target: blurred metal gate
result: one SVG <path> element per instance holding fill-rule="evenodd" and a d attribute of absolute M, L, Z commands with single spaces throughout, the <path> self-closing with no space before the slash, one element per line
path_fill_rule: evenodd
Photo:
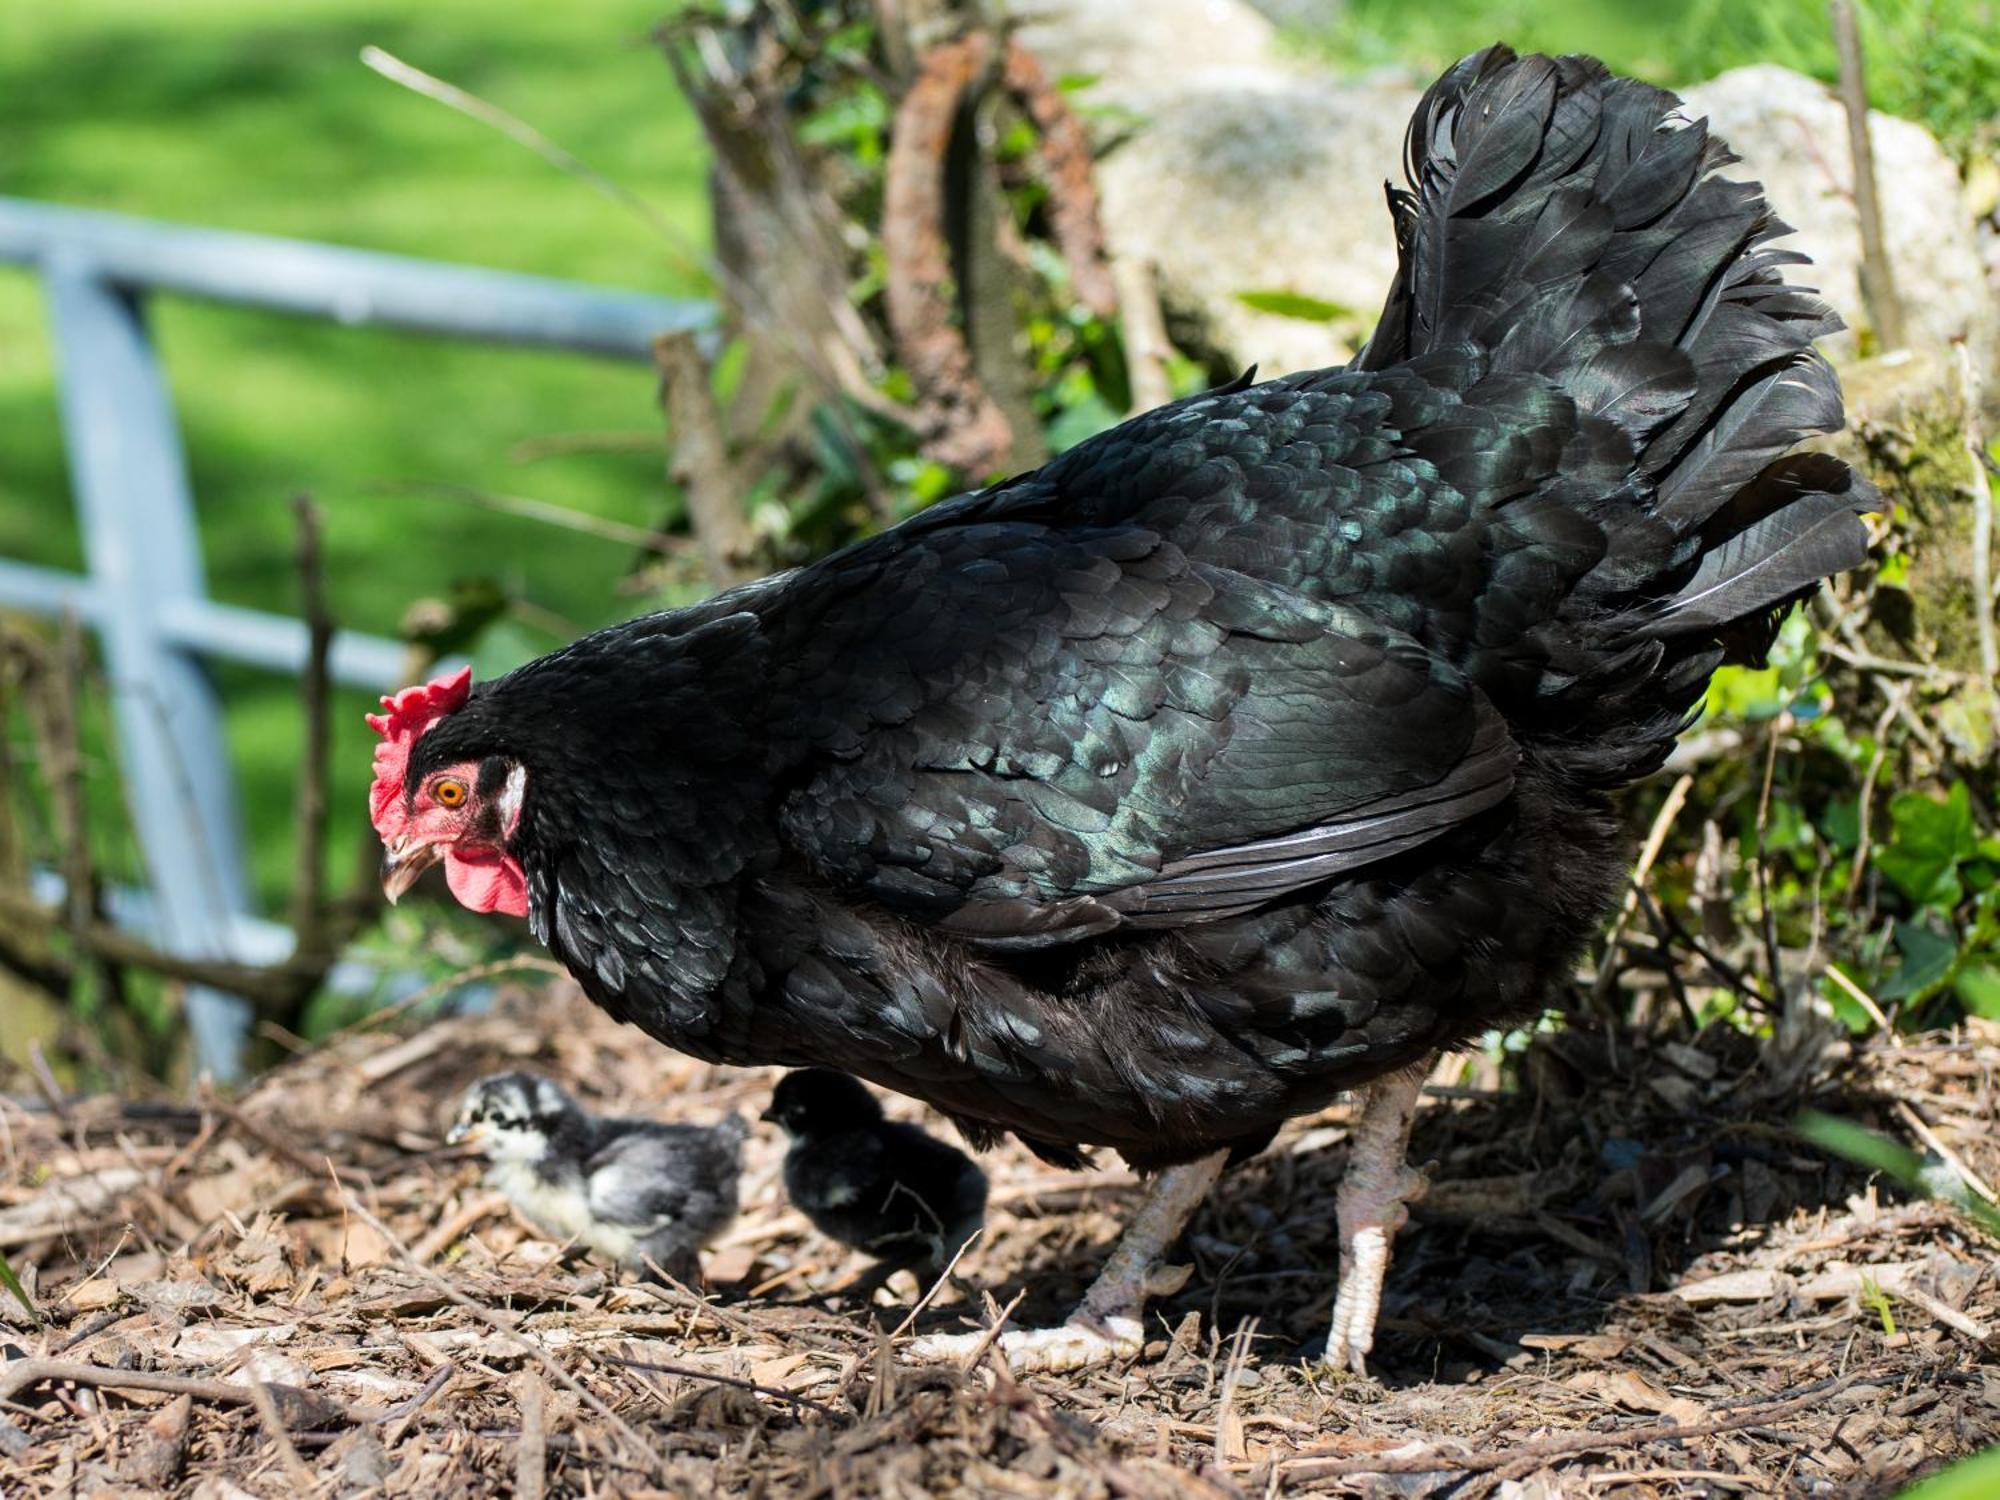
<path fill-rule="evenodd" d="M 88 569 L 83 577 L 0 558 L 0 605 L 52 616 L 72 612 L 99 637 L 111 686 L 120 760 L 151 884 L 155 941 L 181 955 L 270 962 L 270 924 L 252 923 L 222 711 L 204 663 L 216 658 L 297 674 L 307 658 L 307 629 L 302 621 L 216 603 L 207 597 L 197 524 L 174 405 L 145 323 L 145 297 L 157 291 L 366 326 L 647 361 L 657 335 L 712 326 L 713 305 L 299 241 L 194 228 L 0 197 L 0 262 L 22 263 L 40 274 L 59 364 L 62 424 Z M 238 997 L 195 988 L 187 1003 L 197 1067 L 225 1080 L 238 1076 L 252 1013 Z M 393 641 L 343 631 L 333 642 L 329 669 L 341 684 L 380 689 L 397 687 L 405 649 Z"/>

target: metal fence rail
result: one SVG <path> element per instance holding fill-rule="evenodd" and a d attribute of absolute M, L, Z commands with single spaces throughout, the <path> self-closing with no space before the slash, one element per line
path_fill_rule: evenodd
<path fill-rule="evenodd" d="M 164 292 L 341 322 L 626 359 L 648 359 L 656 335 L 712 326 L 713 305 L 305 242 L 180 226 L 0 197 L 0 261 L 27 265 L 42 279 L 60 368 L 62 424 L 89 572 L 83 577 L 0 558 L 0 605 L 52 616 L 72 610 L 99 638 L 111 686 L 120 760 L 152 890 L 148 919 L 163 945 L 182 955 L 269 962 L 268 940 L 249 953 L 243 936 L 251 911 L 219 700 L 204 664 L 215 658 L 296 674 L 307 659 L 307 632 L 303 622 L 209 600 L 184 452 L 171 395 L 147 331 L 143 299 Z M 187 1004 L 197 1066 L 223 1079 L 238 1076 L 251 1017 L 247 1002 L 215 991 L 193 990 Z M 333 643 L 330 670 L 345 685 L 392 689 L 405 656 L 397 642 L 343 631 Z"/>

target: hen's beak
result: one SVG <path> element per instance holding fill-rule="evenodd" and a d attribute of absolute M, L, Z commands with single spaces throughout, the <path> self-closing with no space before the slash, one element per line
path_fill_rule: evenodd
<path fill-rule="evenodd" d="M 443 849 L 435 843 L 400 840 L 385 846 L 380 869 L 382 887 L 385 897 L 394 905 L 420 875 L 443 857 Z"/>

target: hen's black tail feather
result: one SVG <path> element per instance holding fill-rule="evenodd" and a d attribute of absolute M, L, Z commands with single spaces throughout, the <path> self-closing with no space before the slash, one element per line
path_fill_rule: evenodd
<path fill-rule="evenodd" d="M 1780 269 L 1804 258 L 1768 246 L 1789 229 L 1773 216 L 1758 187 L 1715 175 L 1736 159 L 1667 93 L 1611 74 L 1592 58 L 1519 57 L 1499 45 L 1461 61 L 1424 95 L 1407 136 L 1408 191 L 1390 189 L 1402 260 L 1380 324 L 1355 366 L 1458 369 L 1477 376 L 1535 375 L 1558 385 L 1576 405 L 1582 429 L 1564 470 L 1597 476 L 1573 493 L 1609 536 L 1607 559 L 1578 583 L 1571 610 L 1615 627 L 1606 638 L 1755 657 L 1768 647 L 1780 608 L 1865 556 L 1866 532 L 1856 516 L 1878 502 L 1867 482 L 1830 457 L 1786 454 L 1805 437 L 1837 430 L 1844 420 L 1838 378 L 1811 342 L 1841 323 L 1812 293 L 1784 284 Z"/>

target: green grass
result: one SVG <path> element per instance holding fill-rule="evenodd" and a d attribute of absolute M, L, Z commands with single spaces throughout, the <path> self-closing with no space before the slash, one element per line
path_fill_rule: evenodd
<path fill-rule="evenodd" d="M 1619 70 L 1669 87 L 1697 82 L 1737 66 L 1775 62 L 1831 82 L 1837 69 L 1825 0 L 1457 0 L 1347 0 L 1335 22 L 1296 38 L 1309 52 L 1349 70 L 1400 67 L 1423 79 L 1463 54 L 1503 39 L 1519 51 L 1591 52 Z M 2000 112 L 2000 7 L 1994 0 L 1857 0 L 1874 107 L 1923 121 L 1954 150 L 1964 150 L 1976 128 Z"/>
<path fill-rule="evenodd" d="M 611 0 L 502 10 L 461 0 L 406 6 L 382 0 L 78 0 L 77 4 L 0 6 L 0 193 L 191 223 L 259 231 L 681 295 L 705 294 L 699 273 L 634 218 L 491 131 L 380 79 L 357 60 L 371 42 L 517 112 L 659 206 L 698 253 L 708 236 L 700 130 L 645 35 L 670 0 Z M 562 432 L 658 429 L 652 376 L 645 367 L 421 339 L 163 299 L 154 320 L 184 427 L 213 595 L 231 603 L 296 610 L 290 495 L 309 490 L 325 505 L 328 585 L 342 622 L 392 632 L 405 605 L 465 574 L 496 575 L 561 620 L 594 626 L 631 609 L 610 588 L 628 558 L 611 544 L 431 499 L 382 496 L 382 484 L 432 480 L 538 496 L 593 514 L 651 526 L 672 508 L 658 458 L 639 451 L 513 462 L 517 441 Z M 71 569 L 82 564 L 56 420 L 54 369 L 38 292 L 30 275 L 0 266 L 0 555 Z M 283 894 L 298 727 L 291 685 L 242 672 L 224 677 L 257 883 L 267 902 Z M 368 757 L 359 699 L 344 705 L 337 757 L 339 806 L 359 807 Z"/>

